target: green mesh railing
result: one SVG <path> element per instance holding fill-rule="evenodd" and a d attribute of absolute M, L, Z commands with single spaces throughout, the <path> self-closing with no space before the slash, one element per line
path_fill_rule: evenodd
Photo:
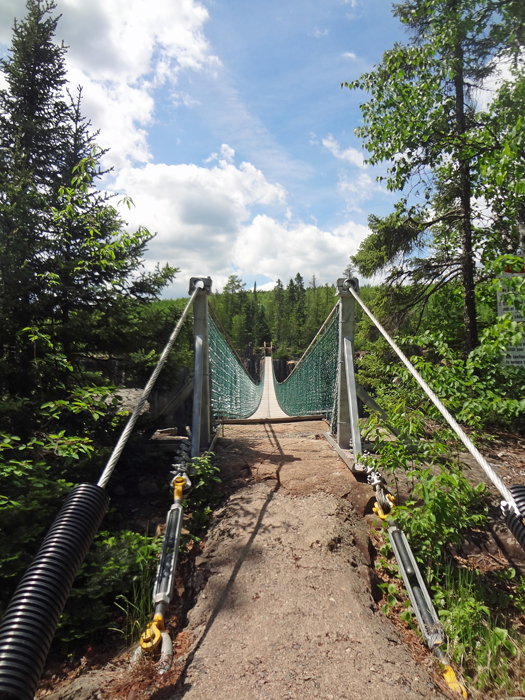
<path fill-rule="evenodd" d="M 290 416 L 298 416 L 324 413 L 330 422 L 336 405 L 338 360 L 338 328 L 339 314 L 337 305 L 328 317 L 317 336 L 305 353 L 294 370 L 284 382 L 279 383 L 274 379 L 275 390 L 278 402 L 282 410 Z"/>
<path fill-rule="evenodd" d="M 212 403 L 212 412 L 215 418 L 227 418 L 240 419 L 247 418 L 255 412 L 261 402 L 264 385 L 264 375 L 259 384 L 255 384 L 228 343 L 211 313 L 207 316 L 209 320 L 209 350 L 210 372 Z"/>

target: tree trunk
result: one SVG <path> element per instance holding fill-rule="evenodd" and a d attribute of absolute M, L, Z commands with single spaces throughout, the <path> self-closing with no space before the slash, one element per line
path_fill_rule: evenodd
<path fill-rule="evenodd" d="M 462 239 L 462 278 L 464 290 L 464 317 L 466 350 L 468 354 L 478 345 L 478 335 L 476 313 L 474 273 L 474 258 L 472 246 L 471 197 L 470 163 L 460 156 L 458 164 L 460 179 L 460 197 L 462 213 L 461 227 Z M 454 82 L 455 86 L 456 124 L 457 134 L 460 141 L 467 130 L 465 115 L 464 80 L 463 69 L 464 61 L 462 43 L 458 41 L 455 47 L 456 71 Z"/>

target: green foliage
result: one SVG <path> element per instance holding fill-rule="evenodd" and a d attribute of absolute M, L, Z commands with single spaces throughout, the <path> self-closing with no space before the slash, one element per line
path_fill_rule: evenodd
<path fill-rule="evenodd" d="M 397 605 L 398 601 L 396 595 L 398 591 L 396 585 L 393 583 L 383 583 L 378 585 L 382 591 L 385 597 L 385 601 L 382 607 L 382 612 L 386 615 L 390 614 L 391 609 Z"/>
<path fill-rule="evenodd" d="M 377 179 L 386 181 L 387 189 L 402 192 L 402 198 L 395 206 L 394 212 L 383 218 L 371 214 L 369 221 L 371 233 L 352 260 L 361 274 L 368 277 L 387 270 L 386 285 L 400 293 L 405 285 L 412 285 L 412 295 L 405 295 L 404 312 L 419 304 L 425 306 L 435 292 L 461 278 L 463 288 L 466 349 L 470 352 L 478 343 L 474 290 L 477 274 L 474 261 L 479 254 L 484 262 L 517 249 L 516 219 L 525 224 L 523 181 L 523 62 L 520 50 L 525 22 L 525 7 L 517 3 L 427 0 L 406 0 L 394 6 L 394 12 L 412 33 L 408 46 L 396 45 L 384 54 L 381 64 L 345 86 L 366 91 L 368 99 L 361 106 L 364 124 L 356 129 L 369 153 L 367 163 L 387 165 L 386 175 Z M 499 63 L 494 59 L 513 58 L 513 79 L 503 84 L 487 115 L 480 111 L 473 97 L 473 88 L 481 88 Z"/>
<path fill-rule="evenodd" d="M 519 668 L 523 642 L 519 637 L 515 630 L 509 629 L 505 614 L 508 603 L 501 600 L 502 592 L 496 588 L 489 590 L 482 574 L 476 570 L 456 568 L 449 564 L 444 567 L 441 578 L 433 587 L 433 599 L 445 629 L 449 642 L 448 649 L 452 660 L 458 664 L 467 678 L 480 690 L 490 690 L 496 688 L 509 692 L 516 688 L 516 676 Z M 491 594 L 499 597 L 500 601 L 490 600 Z"/>
<path fill-rule="evenodd" d="M 412 361 L 416 368 L 451 411 L 458 421 L 473 428 L 478 428 L 492 423 L 517 424 L 525 414 L 525 373 L 523 369 L 504 365 L 500 362 L 506 354 L 508 346 L 519 344 L 523 333 L 508 314 L 499 318 L 495 325 L 485 330 L 482 335 L 480 345 L 465 358 L 453 350 L 445 343 L 441 334 L 434 336 L 429 333 L 405 341 L 416 343 L 422 348 L 429 348 L 439 359 L 438 364 L 420 356 L 413 356 Z"/>
<path fill-rule="evenodd" d="M 396 519 L 399 525 L 407 534 L 420 562 L 426 565 L 429 579 L 434 575 L 431 568 L 446 560 L 451 545 L 460 545 L 466 530 L 480 528 L 487 523 L 486 510 L 487 490 L 483 483 L 473 488 L 458 468 L 439 466 L 439 473 L 433 473 L 431 468 L 409 472 L 408 476 L 417 480 L 413 491 L 412 498 L 406 501 L 405 505 L 396 507 Z"/>
<path fill-rule="evenodd" d="M 458 567 L 457 553 L 468 531 L 484 531 L 487 521 L 488 494 L 485 484 L 474 486 L 467 480 L 454 456 L 458 446 L 455 438 L 412 380 L 399 366 L 391 366 L 384 374 L 391 379 L 402 378 L 400 383 L 390 382 L 377 389 L 377 401 L 389 412 L 389 424 L 401 433 L 395 440 L 384 421 L 374 413 L 366 422 L 366 437 L 374 439 L 383 472 L 394 476 L 394 484 L 402 479 L 409 489 L 407 498 L 393 509 L 392 516 L 399 527 L 405 531 L 415 556 L 431 587 L 433 601 L 447 632 L 449 653 L 467 680 L 476 688 L 485 693 L 498 689 L 509 693 L 521 691 L 524 643 L 516 618 L 525 608 L 525 584 L 515 576 L 515 570 L 502 570 L 495 575 Z M 443 340 L 431 346 L 436 355 L 412 358 L 430 378 L 436 377 L 434 386 L 451 408 L 463 413 L 461 419 L 479 429 L 497 410 L 508 419 L 513 416 L 516 405 L 505 400 L 506 386 L 497 387 L 506 370 L 499 363 L 513 332 L 504 318 L 483 336 L 481 345 L 467 358 L 458 357 Z M 382 610 L 388 615 L 398 608 L 397 582 L 387 581 L 381 586 L 386 596 Z M 392 550 L 386 541 L 380 551 L 383 574 L 393 578 L 398 575 L 389 558 Z M 400 615 L 408 625 L 414 625 L 410 611 L 407 607 Z M 376 458 L 366 454 L 362 460 L 368 465 L 376 465 Z M 409 342 L 413 348 L 422 338 L 410 338 Z M 445 364 L 432 364 L 431 358 L 440 362 L 445 358 Z"/>
<path fill-rule="evenodd" d="M 214 452 L 206 452 L 199 457 L 192 460 L 192 464 L 195 470 L 195 474 L 191 476 L 192 484 L 192 489 L 183 504 L 191 513 L 191 518 L 188 522 L 192 539 L 198 539 L 210 516 L 213 509 L 217 507 L 222 500 L 223 495 L 218 486 L 221 482 L 219 475 L 219 467 L 213 463 Z"/>
<path fill-rule="evenodd" d="M 81 115 L 81 92 L 74 98 L 66 91 L 65 46 L 54 41 L 58 22 L 55 2 L 27 0 L 27 18 L 15 24 L 10 56 L 0 62 L 7 87 L 0 91 L 0 526 L 3 536 L 0 552 L 0 606 L 3 610 L 24 569 L 31 561 L 68 490 L 76 483 L 95 480 L 108 445 L 114 444 L 123 425 L 117 392 L 98 372 L 85 369 L 94 356 L 111 359 L 124 348 L 128 356 L 158 349 L 157 344 L 146 345 L 152 337 L 159 344 L 180 313 L 177 303 L 157 314 L 157 309 L 145 309 L 177 272 L 170 265 L 145 274 L 142 259 L 152 235 L 144 229 L 129 233 L 110 196 L 97 188 L 97 181 L 104 173 L 100 162 L 104 152 L 97 149 L 90 125 Z M 103 535 L 89 556 L 62 622 L 62 639 L 72 639 L 87 634 L 106 620 L 116 593 L 130 595 L 134 578 L 150 555 L 144 552 L 151 543 L 140 536 L 127 532 Z M 187 363 L 187 346 L 176 356 Z M 173 377 L 181 369 L 172 365 L 168 368 Z M 141 321 L 149 336 L 142 336 Z"/>
<path fill-rule="evenodd" d="M 303 277 L 298 272 L 285 288 L 279 279 L 273 291 L 261 292 L 255 287 L 249 291 L 244 290 L 245 284 L 237 276 L 231 275 L 222 293 L 217 293 L 212 296 L 211 303 L 222 325 L 238 352 L 244 354 L 248 352 L 250 346 L 255 349 L 261 347 L 264 342 L 274 344 L 274 358 L 287 359 L 291 355 L 300 355 L 307 347 L 332 309 L 337 300 L 334 286 L 328 284 L 319 288 L 314 275 L 309 286 L 305 287 Z"/>
<path fill-rule="evenodd" d="M 156 539 L 130 531 L 123 531 L 112 534 L 107 531 L 99 533 L 80 571 L 61 619 L 57 633 L 57 639 L 62 642 L 68 642 L 85 637 L 95 631 L 106 627 L 111 616 L 114 612 L 115 600 L 120 609 L 126 608 L 123 632 L 127 644 L 131 644 L 142 630 L 151 612 L 151 597 L 161 543 Z"/>

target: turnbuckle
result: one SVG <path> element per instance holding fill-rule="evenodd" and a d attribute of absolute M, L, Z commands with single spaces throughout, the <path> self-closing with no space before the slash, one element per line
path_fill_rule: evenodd
<path fill-rule="evenodd" d="M 387 531 L 410 601 L 421 631 L 426 640 L 428 647 L 438 659 L 445 680 L 451 689 L 466 698 L 468 697 L 466 689 L 457 679 L 454 671 L 447 661 L 447 654 L 440 648 L 445 640 L 445 633 L 429 595 L 418 566 L 409 545 L 405 533 L 392 521 Z"/>

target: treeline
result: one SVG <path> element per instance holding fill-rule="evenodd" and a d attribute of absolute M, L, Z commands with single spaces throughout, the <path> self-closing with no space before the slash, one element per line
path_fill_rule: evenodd
<path fill-rule="evenodd" d="M 274 357 L 281 358 L 301 354 L 314 337 L 336 302 L 335 285 L 318 286 L 314 275 L 307 287 L 301 274 L 297 273 L 285 287 L 279 279 L 272 291 L 259 291 L 254 283 L 254 290 L 246 290 L 246 286 L 238 276 L 231 275 L 222 292 L 213 294 L 209 299 L 221 323 L 238 351 L 244 355 L 262 346 L 265 342 L 274 346 Z"/>

